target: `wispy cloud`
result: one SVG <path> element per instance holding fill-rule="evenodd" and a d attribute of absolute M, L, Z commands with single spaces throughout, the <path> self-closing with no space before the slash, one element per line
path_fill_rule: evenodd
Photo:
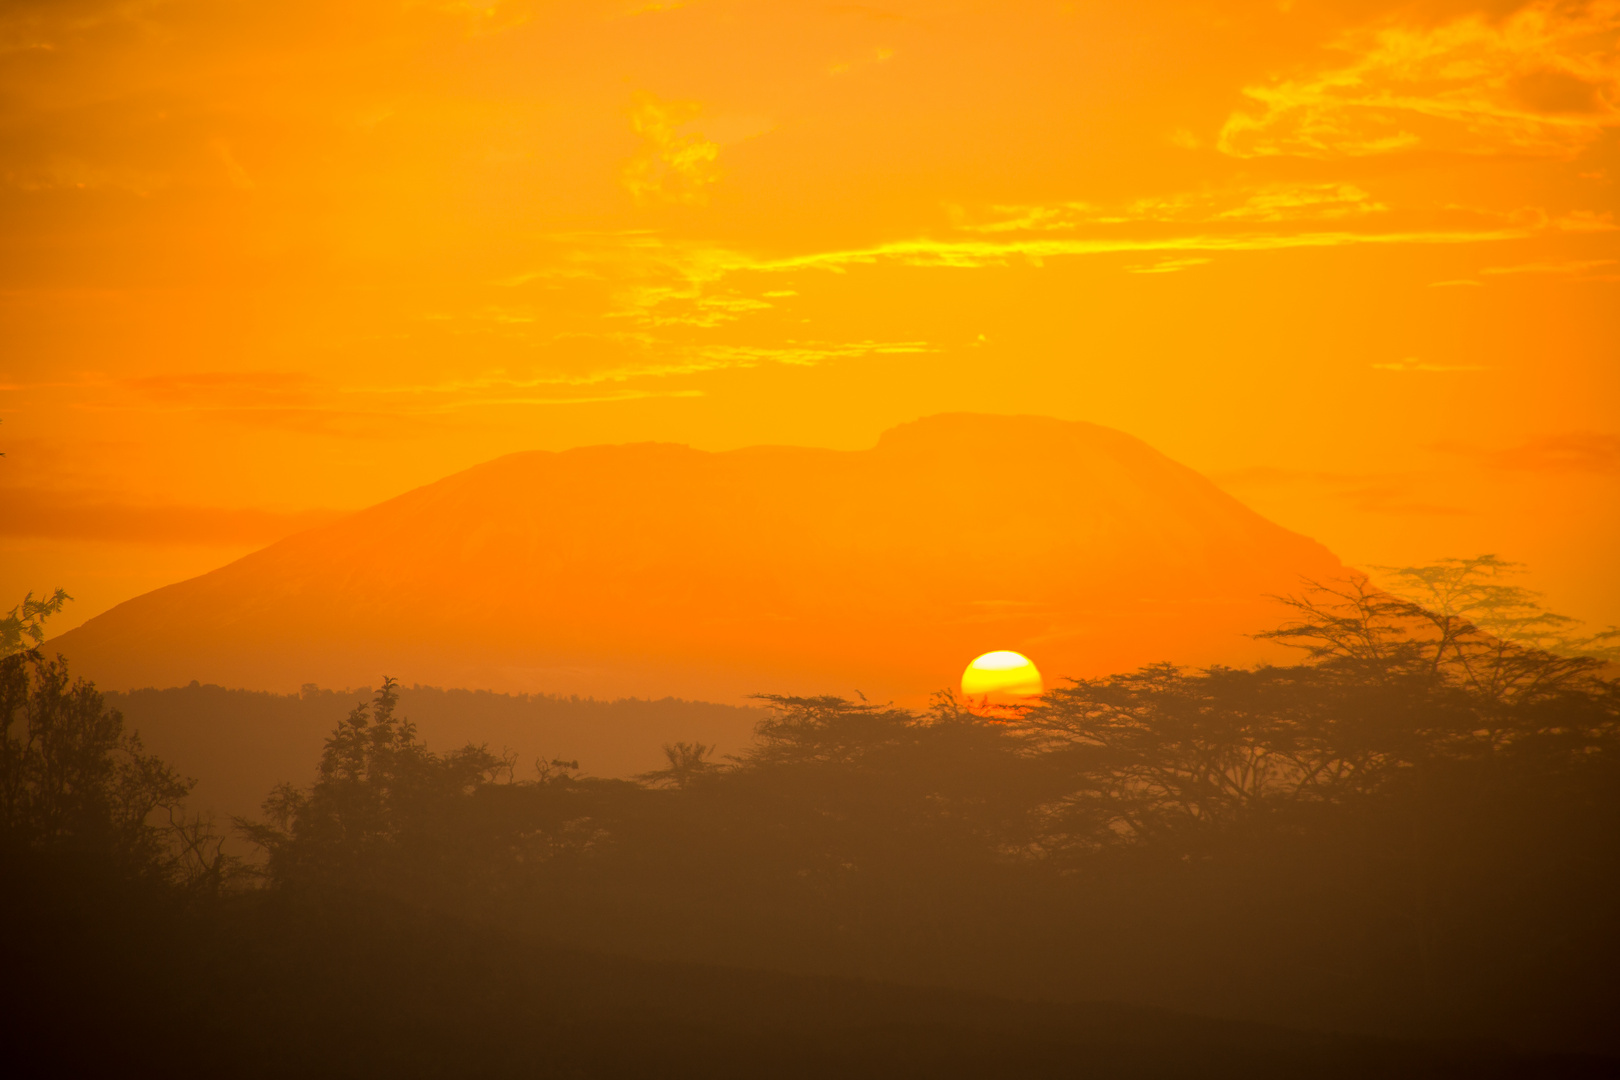
<path fill-rule="evenodd" d="M 599 404 L 660 398 L 692 398 L 704 396 L 704 392 L 696 389 L 668 390 L 626 389 L 606 393 L 565 395 L 501 394 L 461 397 L 445 401 L 438 406 L 441 411 L 490 406 L 555 406 Z"/>
<path fill-rule="evenodd" d="M 719 144 L 690 126 L 701 114 L 701 106 L 694 102 L 661 100 L 646 92 L 635 95 L 630 115 L 631 128 L 643 139 L 641 148 L 625 166 L 622 175 L 623 184 L 637 202 L 665 202 L 686 203 L 701 202 L 705 197 L 707 188 L 719 179 Z"/>
<path fill-rule="evenodd" d="M 1594 141 L 1604 129 L 1620 125 L 1620 66 L 1616 62 L 1616 43 L 1620 33 L 1620 1 L 1600 0 L 1584 3 L 1538 0 L 1501 19 L 1477 12 L 1433 27 L 1394 20 L 1342 36 L 1332 47 L 1346 58 L 1338 64 L 1244 89 L 1255 106 L 1232 113 L 1219 135 L 1219 149 L 1236 157 L 1291 156 L 1320 157 L 1367 156 L 1421 148 L 1476 154 L 1510 154 L 1569 157 Z"/>
<path fill-rule="evenodd" d="M 163 502 L 136 502 L 119 492 L 86 490 L 80 491 L 14 487 L 0 490 L 0 536 L 33 537 L 60 540 L 97 540 L 168 545 L 258 545 L 340 518 L 338 511 L 318 510 L 291 512 Z"/>
<path fill-rule="evenodd" d="M 851 16 L 869 21 L 883 23 L 895 23 L 909 21 L 907 16 L 884 9 L 875 8 L 867 5 L 849 4 L 835 4 L 827 7 L 827 12 L 834 15 Z"/>
<path fill-rule="evenodd" d="M 1148 257 L 1123 269 L 1137 273 L 1171 273 L 1202 265 L 1220 254 L 1342 247 L 1477 244 L 1556 236 L 1573 227 L 1583 232 L 1616 228 L 1601 218 L 1553 218 L 1532 208 L 1507 213 L 1454 207 L 1424 222 L 1395 220 L 1378 201 L 1355 187 L 1323 185 L 1252 192 L 1238 199 L 1164 198 L 1132 204 L 1128 213 L 1068 203 L 1042 207 L 999 207 L 986 219 L 973 220 L 959 209 L 948 231 L 854 247 L 764 253 L 633 230 L 559 234 L 545 239 L 549 249 L 533 268 L 492 284 L 515 289 L 543 289 L 589 283 L 602 292 L 602 314 L 649 330 L 712 329 L 768 312 L 776 300 L 799 290 L 747 279 L 749 275 L 783 276 L 809 271 L 840 273 L 871 265 L 967 269 L 1042 264 L 1048 259 L 1119 255 Z M 1310 221 L 1308 215 L 1336 216 L 1356 206 L 1359 219 L 1331 229 Z M 1288 212 L 1305 215 L 1304 219 L 1275 220 Z"/>
<path fill-rule="evenodd" d="M 1436 449 L 1466 456 L 1489 468 L 1511 471 L 1558 474 L 1579 473 L 1620 476 L 1620 435 L 1590 432 L 1574 432 L 1537 437 L 1504 449 L 1486 449 L 1452 442 L 1440 444 Z"/>
<path fill-rule="evenodd" d="M 677 378 L 733 368 L 750 368 L 770 364 L 810 366 L 829 361 L 937 351 L 928 341 L 863 341 L 842 342 L 789 340 L 778 344 L 679 344 L 650 336 L 602 335 L 613 339 L 629 354 L 617 363 L 577 372 L 552 371 L 523 376 L 497 371 L 476 377 L 425 383 L 373 384 L 341 388 L 343 394 L 392 400 L 413 399 L 412 409 L 435 411 L 498 403 L 549 404 L 618 400 L 654 396 L 697 396 L 694 390 L 633 388 L 603 396 L 598 389 L 609 385 Z M 574 339 L 595 335 L 567 335 Z"/>
<path fill-rule="evenodd" d="M 920 354 L 937 351 L 934 347 L 923 341 L 891 342 L 860 341 L 843 343 L 809 342 L 790 342 L 777 346 L 719 345 L 701 347 L 694 351 L 697 355 L 725 366 L 749 367 L 769 363 L 797 366 L 812 366 L 828 361 L 888 355 Z"/>
<path fill-rule="evenodd" d="M 705 390 L 680 381 L 718 371 L 777 365 L 805 367 L 829 362 L 933 352 L 937 348 L 926 341 L 836 341 L 791 339 L 766 343 L 726 343 L 669 340 L 650 333 L 572 332 L 550 336 L 525 373 L 496 369 L 461 377 L 422 381 L 400 380 L 339 383 L 300 373 L 179 373 L 100 384 L 111 396 L 84 404 L 86 408 L 195 414 L 228 423 L 334 437 L 381 438 L 418 434 L 425 427 L 454 427 L 466 423 L 465 412 L 483 407 L 560 406 L 703 397 Z"/>
<path fill-rule="evenodd" d="M 121 385 L 150 401 L 167 405 L 218 408 L 281 407 L 303 404 L 313 400 L 321 382 L 305 372 L 262 372 L 200 372 L 155 374 L 124 379 Z"/>
<path fill-rule="evenodd" d="M 768 301 L 731 293 L 717 295 L 704 293 L 696 284 L 687 286 L 635 286 L 620 292 L 618 306 L 608 313 L 608 317 L 626 317 L 651 326 L 689 326 L 709 328 L 735 321 L 748 314 L 773 308 Z"/>
<path fill-rule="evenodd" d="M 1161 260 L 1151 264 L 1138 265 L 1127 267 L 1127 271 L 1134 274 L 1160 274 L 1177 272 L 1197 266 L 1209 264 L 1212 260 L 1205 257 L 1191 257 L 1187 258 Z"/>
<path fill-rule="evenodd" d="M 859 68 L 888 63 L 895 55 L 895 50 L 887 47 L 879 47 L 852 59 L 837 60 L 828 65 L 827 74 L 835 77 L 847 75 Z"/>
<path fill-rule="evenodd" d="M 1237 187 L 1141 198 L 1109 207 L 1077 201 L 1029 205 L 1000 205 L 992 207 L 987 220 L 971 221 L 960 207 L 953 210 L 958 230 L 986 234 L 1061 231 L 1096 225 L 1234 222 L 1273 223 L 1339 219 L 1385 211 L 1389 208 L 1358 186 L 1346 183 L 1295 183 Z"/>
<path fill-rule="evenodd" d="M 1450 372 L 1468 372 L 1489 370 L 1486 366 L 1474 365 L 1442 364 L 1425 361 L 1417 358 L 1406 358 L 1398 361 L 1377 362 L 1370 365 L 1373 369 L 1396 372 L 1420 372 L 1427 373 Z"/>
<path fill-rule="evenodd" d="M 776 257 L 752 257 L 733 252 L 713 251 L 704 257 L 713 267 L 726 271 L 749 270 L 764 272 L 819 268 L 835 270 L 880 263 L 963 268 L 1006 265 L 1019 260 L 1039 260 L 1058 257 L 1126 253 L 1270 251 L 1307 248 L 1404 244 L 1458 244 L 1520 239 L 1536 235 L 1536 229 L 1506 226 L 1482 229 L 1419 229 L 1375 232 L 1333 231 L 1200 233 L 1155 237 L 1098 236 L 1082 237 L 1024 237 L 1010 240 L 942 239 L 924 238 L 887 242 L 864 247 Z"/>
<path fill-rule="evenodd" d="M 1447 517 L 1467 515 L 1468 510 L 1430 498 L 1427 489 L 1435 486 L 1432 477 L 1414 473 L 1353 473 L 1260 466 L 1213 473 L 1209 478 L 1225 490 L 1241 498 L 1294 493 L 1341 503 L 1358 513 L 1404 516 Z"/>
<path fill-rule="evenodd" d="M 1611 268 L 1620 266 L 1620 259 L 1597 259 L 1592 260 L 1575 260 L 1545 261 L 1505 266 L 1491 267 L 1480 270 L 1479 274 L 1493 276 L 1528 275 L 1570 277 L 1585 280 L 1617 280 Z"/>

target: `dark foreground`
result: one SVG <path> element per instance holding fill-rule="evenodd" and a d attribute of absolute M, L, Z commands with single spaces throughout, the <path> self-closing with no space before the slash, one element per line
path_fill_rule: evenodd
<path fill-rule="evenodd" d="M 331 729 L 308 781 L 276 785 L 256 816 L 215 823 L 186 807 L 195 786 L 139 740 L 92 686 L 34 648 L 0 657 L 0 1062 L 32 1075 L 297 1076 L 1555 1077 L 1620 1074 L 1620 683 L 1602 660 L 1513 644 L 1459 619 L 1352 584 L 1289 601 L 1298 617 L 1269 635 L 1307 650 L 1301 666 L 1190 671 L 1167 665 L 1066 685 L 1011 713 L 980 712 L 946 695 L 925 713 L 844 699 L 774 697 L 742 753 L 718 761 L 705 743 L 665 745 L 667 766 L 624 780 L 590 779 L 572 759 L 521 763 L 483 743 L 434 750 L 406 715 L 391 679 Z"/>
<path fill-rule="evenodd" d="M 9 860 L 3 897 L 4 1044 L 15 1075 L 323 1076 L 750 1077 L 1591 1077 L 1620 1075 L 1620 1063 L 1597 1056 L 1525 1054 L 1489 1044 L 1441 1045 L 1292 1030 L 1113 1005 L 1053 1005 L 861 981 L 632 960 L 552 948 L 374 898 L 314 905 L 286 896 L 250 895 L 182 911 L 163 893 L 23 854 Z"/>

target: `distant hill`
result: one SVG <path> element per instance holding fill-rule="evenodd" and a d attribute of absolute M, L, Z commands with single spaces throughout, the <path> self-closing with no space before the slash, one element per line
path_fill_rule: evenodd
<path fill-rule="evenodd" d="M 515 753 L 517 779 L 534 779 L 536 760 L 577 760 L 582 775 L 625 778 L 666 765 L 661 745 L 678 741 L 700 742 L 715 748 L 716 759 L 745 748 L 764 710 L 673 699 L 606 701 L 538 695 L 511 695 L 416 686 L 401 689 L 399 708 L 434 749 L 449 750 L 467 743 L 487 744 L 494 753 Z M 108 704 L 124 713 L 126 726 L 138 732 L 146 748 L 198 783 L 188 804 L 195 810 L 258 818 L 260 805 L 275 785 L 286 780 L 302 786 L 312 781 L 325 739 L 356 704 L 371 699 L 370 689 L 335 691 L 308 687 L 298 694 L 285 695 L 193 684 L 185 687 L 108 693 Z"/>
<path fill-rule="evenodd" d="M 184 685 L 192 680 L 286 692 L 303 684 L 370 685 L 386 673 L 411 683 L 615 697 L 681 697 L 734 702 L 755 691 L 855 693 L 913 703 L 955 682 L 967 660 L 990 649 L 1019 649 L 1054 677 L 1098 674 L 1165 659 L 1197 665 L 1282 655 L 1245 637 L 1279 618 L 1266 594 L 1296 589 L 1300 576 L 1342 576 L 1341 563 L 1319 544 L 1275 525 L 1134 437 L 1096 425 L 1045 418 L 956 414 L 931 417 L 887 431 L 869 451 L 764 446 L 715 454 L 659 443 L 511 454 L 282 541 L 216 571 L 127 601 L 52 642 L 83 672 L 109 688 Z"/>

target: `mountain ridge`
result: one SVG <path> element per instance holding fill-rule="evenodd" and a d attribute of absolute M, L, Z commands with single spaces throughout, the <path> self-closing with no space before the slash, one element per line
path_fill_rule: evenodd
<path fill-rule="evenodd" d="M 1302 576 L 1332 577 L 1346 571 L 1322 545 L 1267 521 L 1196 473 L 1125 433 L 1075 420 L 959 413 L 929 417 L 885 431 L 871 449 L 847 451 L 767 445 L 713 453 L 662 442 L 509 453 L 278 542 L 215 571 L 129 600 L 52 642 L 105 686 L 121 689 L 202 681 L 284 691 L 303 684 L 366 685 L 385 673 L 424 683 L 555 693 L 667 695 L 732 700 L 756 691 L 865 693 L 913 701 L 949 685 L 977 652 L 1016 647 L 1052 675 L 1090 675 L 1163 659 L 1190 663 L 1245 662 L 1271 654 L 1244 636 L 1276 621 L 1264 595 L 1291 590 Z"/>

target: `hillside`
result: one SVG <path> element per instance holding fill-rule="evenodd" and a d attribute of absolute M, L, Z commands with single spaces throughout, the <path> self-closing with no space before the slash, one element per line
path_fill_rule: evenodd
<path fill-rule="evenodd" d="M 969 658 L 992 649 L 1019 649 L 1051 676 L 1098 674 L 1165 659 L 1194 664 L 1246 662 L 1271 653 L 1245 636 L 1277 621 L 1267 594 L 1295 589 L 1301 576 L 1330 577 L 1345 571 L 1324 547 L 1266 521 L 1198 475 L 1128 435 L 1095 425 L 1044 418 L 958 414 L 931 417 L 887 431 L 869 451 L 841 451 L 765 446 L 715 454 L 661 443 L 510 454 L 278 543 L 209 574 L 132 599 L 52 642 L 104 688 L 182 685 L 193 680 L 286 693 L 303 684 L 372 685 L 383 673 L 411 682 L 517 691 L 738 701 L 753 691 L 854 694 L 914 701 L 953 683 Z"/>

